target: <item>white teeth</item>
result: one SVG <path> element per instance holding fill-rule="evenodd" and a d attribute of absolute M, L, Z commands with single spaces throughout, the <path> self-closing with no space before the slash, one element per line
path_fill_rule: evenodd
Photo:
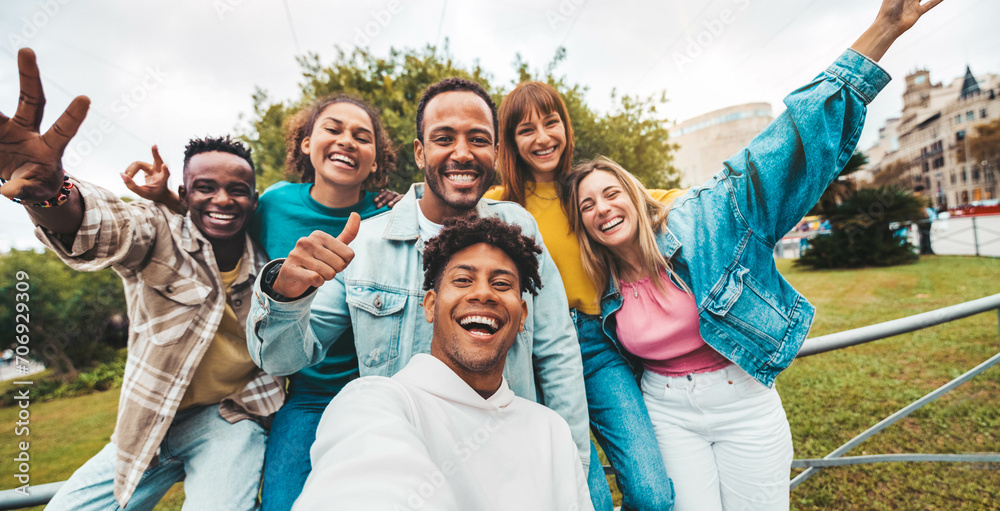
<path fill-rule="evenodd" d="M 479 323 L 484 324 L 495 330 L 499 327 L 497 320 L 488 317 L 480 316 L 468 316 L 461 319 L 460 322 L 461 325 L 467 325 L 471 323 Z"/>
<path fill-rule="evenodd" d="M 475 180 L 476 176 L 472 174 L 452 174 L 445 176 L 450 180 L 457 183 L 470 183 Z"/>
<path fill-rule="evenodd" d="M 617 217 L 605 223 L 600 226 L 600 231 L 605 232 L 618 225 L 622 223 L 624 219 L 620 217 Z"/>
<path fill-rule="evenodd" d="M 546 150 L 538 151 L 537 150 L 534 154 L 538 156 L 544 156 L 550 154 L 554 152 L 556 148 L 555 146 L 554 146 Z"/>
<path fill-rule="evenodd" d="M 211 218 L 221 220 L 230 220 L 234 219 L 237 215 L 229 214 L 224 214 L 212 212 L 206 214 Z"/>
<path fill-rule="evenodd" d="M 332 160 L 337 161 L 341 161 L 351 166 L 356 166 L 356 161 L 353 159 L 344 155 L 338 154 L 333 154 L 331 157 Z"/>

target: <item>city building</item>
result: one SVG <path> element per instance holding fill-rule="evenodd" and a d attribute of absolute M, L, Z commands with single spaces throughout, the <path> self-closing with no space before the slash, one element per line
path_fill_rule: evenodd
<path fill-rule="evenodd" d="M 870 177 L 877 178 L 883 172 L 887 173 L 881 181 L 888 181 L 911 190 L 921 184 L 938 209 L 954 208 L 975 202 L 997 198 L 997 179 L 1000 175 L 994 163 L 964 158 L 968 151 L 968 137 L 976 135 L 975 127 L 1000 118 L 1000 78 L 995 73 L 976 77 L 967 66 L 965 76 L 954 79 L 948 86 L 932 83 L 929 70 L 918 70 L 907 75 L 901 115 L 897 118 L 889 119 L 879 132 L 879 141 L 865 153 L 869 159 Z"/>
<path fill-rule="evenodd" d="M 674 167 L 680 171 L 681 187 L 689 187 L 702 184 L 723 168 L 723 162 L 742 149 L 773 120 L 769 103 L 749 103 L 730 107 L 707 113 L 680 123 L 670 129 L 670 141 L 678 145 L 678 149 L 674 154 Z"/>

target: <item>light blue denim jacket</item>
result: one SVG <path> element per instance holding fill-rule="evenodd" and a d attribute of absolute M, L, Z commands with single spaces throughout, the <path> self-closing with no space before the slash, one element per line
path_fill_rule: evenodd
<path fill-rule="evenodd" d="M 362 221 L 358 237 L 350 244 L 356 256 L 346 269 L 313 293 L 292 302 L 276 302 L 261 291 L 259 278 L 255 285 L 254 297 L 247 323 L 248 347 L 253 361 L 272 375 L 288 375 L 321 360 L 329 347 L 347 327 L 353 326 L 361 376 L 391 376 L 403 368 L 415 353 L 429 353 L 433 326 L 426 321 L 422 305 L 424 276 L 422 258 L 425 240 L 420 238 L 417 216 L 417 200 L 423 196 L 424 184 L 416 183 L 392 210 Z M 536 297 L 523 293 L 529 309 L 524 328 L 509 351 L 504 371 L 509 386 L 518 396 L 541 403 L 557 412 L 568 422 L 586 468 L 590 450 L 587 407 L 580 350 L 560 275 L 541 239 L 536 222 L 526 210 L 514 203 L 481 199 L 475 209 L 480 218 L 494 216 L 521 227 L 523 234 L 534 238 L 542 249 L 539 271 L 542 287 Z"/>
<path fill-rule="evenodd" d="M 861 136 L 867 105 L 891 79 L 877 64 L 853 50 L 847 50 L 823 73 L 785 98 L 786 110 L 740 152 L 728 160 L 712 180 L 679 198 L 669 212 L 666 228 L 656 237 L 660 252 L 670 260 L 677 275 L 692 291 L 698 308 L 700 332 L 704 341 L 766 386 L 773 386 L 775 377 L 791 363 L 808 334 L 816 309 L 777 272 L 773 256 L 774 245 L 807 213 L 850 158 Z M 617 341 L 614 313 L 622 306 L 622 296 L 611 286 L 600 302 L 604 332 Z"/>

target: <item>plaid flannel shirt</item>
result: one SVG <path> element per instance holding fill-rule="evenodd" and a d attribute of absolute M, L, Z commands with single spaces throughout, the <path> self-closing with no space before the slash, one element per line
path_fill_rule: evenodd
<path fill-rule="evenodd" d="M 212 246 L 186 215 L 178 215 L 162 205 L 143 201 L 126 204 L 107 190 L 74 180 L 84 202 L 84 218 L 72 246 L 68 251 L 57 236 L 38 226 L 35 235 L 73 268 L 80 271 L 95 271 L 111 266 L 120 276 L 124 284 L 130 322 L 127 360 L 113 441 L 117 447 L 113 495 L 124 508 L 145 471 L 155 461 L 158 451 L 193 375 L 213 339 L 222 318 L 226 299 Z M 283 381 L 259 371 L 241 392 L 227 397 L 219 405 L 220 416 L 232 423 L 249 418 L 261 420 L 278 410 L 284 401 Z M 266 254 L 247 237 L 240 272 L 231 288 L 229 298 L 240 324 L 245 324 L 252 297 L 252 283 L 267 261 Z"/>

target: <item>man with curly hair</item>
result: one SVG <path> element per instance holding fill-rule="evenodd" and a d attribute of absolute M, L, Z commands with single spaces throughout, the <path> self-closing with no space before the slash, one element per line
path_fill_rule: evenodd
<path fill-rule="evenodd" d="M 521 229 L 493 217 L 448 220 L 440 234 L 428 243 L 424 252 L 424 317 L 433 327 L 429 354 L 415 354 L 403 369 L 390 378 L 371 376 L 353 381 L 333 400 L 321 421 L 311 453 L 314 467 L 294 510 L 326 509 L 332 501 L 342 508 L 373 509 L 480 509 L 555 510 L 592 509 L 587 483 L 567 424 L 558 414 L 543 406 L 514 395 L 503 376 L 506 355 L 524 326 L 528 307 L 521 294 L 535 294 L 540 282 L 536 254 L 541 252 L 532 239 L 521 234 Z"/>
<path fill-rule="evenodd" d="M 22 96 L 13 119 L 0 115 L 0 175 L 3 195 L 21 203 L 36 225 L 36 236 L 74 269 L 87 272 L 112 267 L 123 281 L 129 307 L 128 359 L 112 441 L 74 473 L 51 500 L 47 510 L 152 509 L 174 483 L 183 479 L 187 508 L 248 510 L 255 509 L 267 434 L 260 423 L 280 407 L 284 397 L 282 383 L 255 366 L 247 350 L 244 327 L 251 299 L 251 284 L 268 259 L 247 237 L 246 230 L 257 204 L 253 164 L 248 147 L 227 137 L 194 139 L 186 147 L 180 201 L 189 213 L 180 216 L 165 205 L 143 202 L 126 203 L 108 191 L 65 174 L 61 164 L 62 153 L 85 117 L 90 101 L 84 96 L 76 98 L 48 132 L 39 134 L 44 98 L 33 51 L 23 48 L 18 55 Z"/>
<path fill-rule="evenodd" d="M 476 83 L 452 77 L 430 86 L 423 94 L 417 109 L 417 138 L 414 142 L 414 159 L 424 173 L 424 183 L 415 183 L 391 211 L 360 221 L 352 219 L 338 238 L 319 231 L 299 240 L 287 258 L 273 261 L 260 275 L 247 328 L 251 357 L 271 375 L 288 375 L 319 361 L 347 328 L 353 328 L 361 376 L 391 376 L 401 370 L 415 354 L 430 352 L 431 327 L 424 319 L 422 262 L 428 242 L 438 235 L 447 219 L 470 217 L 495 217 L 521 227 L 523 234 L 536 240 L 543 251 L 535 256 L 542 286 L 537 295 L 523 294 L 527 307 L 524 330 L 507 353 L 504 373 L 511 390 L 520 397 L 541 403 L 558 413 L 568 423 L 585 469 L 590 465 L 589 423 L 580 351 L 559 272 L 541 240 L 537 224 L 525 209 L 514 203 L 482 199 L 483 194 L 494 180 L 496 155 L 496 109 L 489 95 Z"/>

